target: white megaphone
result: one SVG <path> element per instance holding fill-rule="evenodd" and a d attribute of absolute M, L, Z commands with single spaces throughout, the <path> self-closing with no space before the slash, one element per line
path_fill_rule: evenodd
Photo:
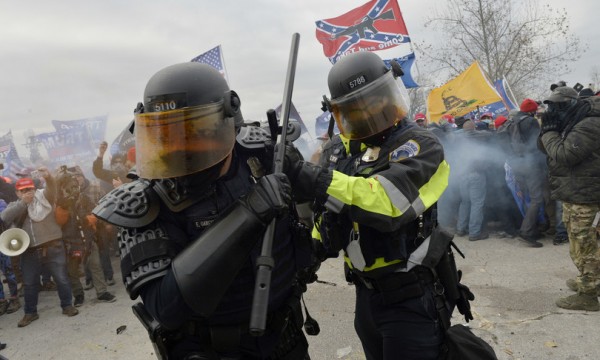
<path fill-rule="evenodd" d="M 8 256 L 18 256 L 26 250 L 30 244 L 30 239 L 28 235 L 24 230 L 17 228 L 12 228 L 3 232 L 0 236 L 0 252 Z"/>

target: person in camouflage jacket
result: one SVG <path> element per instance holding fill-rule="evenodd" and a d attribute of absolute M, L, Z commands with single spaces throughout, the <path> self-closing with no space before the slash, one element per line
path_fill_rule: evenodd
<path fill-rule="evenodd" d="M 563 220 L 567 228 L 570 245 L 570 255 L 579 272 L 578 278 L 567 280 L 567 286 L 578 294 L 558 299 L 556 305 L 562 308 L 575 310 L 600 311 L 597 288 L 600 283 L 600 254 L 597 246 L 600 212 L 600 129 L 600 97 L 596 96 L 580 100 L 574 89 L 567 87 L 557 87 L 546 101 L 549 110 L 542 116 L 542 127 L 539 142 L 540 147 L 547 155 L 552 199 L 563 201 Z"/>

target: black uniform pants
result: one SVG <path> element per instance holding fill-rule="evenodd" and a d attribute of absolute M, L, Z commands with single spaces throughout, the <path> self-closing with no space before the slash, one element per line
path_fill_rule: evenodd
<path fill-rule="evenodd" d="M 433 284 L 420 280 L 423 287 L 423 295 L 393 302 L 378 289 L 370 289 L 362 282 L 356 282 L 356 308 L 354 325 L 365 352 L 367 360 L 398 360 L 429 360 L 438 359 L 440 347 L 443 341 L 443 336 L 434 297 Z"/>

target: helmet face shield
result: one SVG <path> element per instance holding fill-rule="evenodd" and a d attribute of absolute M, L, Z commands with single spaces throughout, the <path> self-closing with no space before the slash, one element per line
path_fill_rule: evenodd
<path fill-rule="evenodd" d="M 350 139 L 356 140 L 370 137 L 392 127 L 406 116 L 408 108 L 399 85 L 390 71 L 371 83 L 353 92 L 330 101 L 332 113 L 340 130 L 341 134 Z"/>
<path fill-rule="evenodd" d="M 225 159 L 231 152 L 235 143 L 234 119 L 229 117 L 225 118 L 223 100 L 221 102 L 162 112 L 139 113 L 135 115 L 136 155 L 136 170 L 140 177 L 150 179 L 158 179 L 184 176 L 207 169 Z"/>

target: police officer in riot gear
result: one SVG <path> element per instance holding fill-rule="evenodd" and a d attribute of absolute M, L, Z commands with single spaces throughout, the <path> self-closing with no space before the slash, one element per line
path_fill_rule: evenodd
<path fill-rule="evenodd" d="M 332 113 L 342 134 L 334 137 L 324 149 L 319 166 L 293 159 L 291 153 L 286 158 L 285 171 L 290 179 L 295 198 L 313 198 L 317 218 L 313 236 L 321 241 L 323 257 L 335 257 L 342 249 L 348 271 L 348 277 L 356 286 L 356 312 L 354 325 L 368 359 L 437 359 L 444 339 L 444 331 L 449 325 L 450 314 L 455 304 L 470 318 L 467 296 L 473 298 L 465 287 L 460 293 L 458 281 L 441 283 L 436 269 L 452 238 L 436 227 L 435 204 L 447 186 L 449 167 L 445 160 L 442 147 L 435 136 L 406 119 L 408 107 L 398 77 L 402 74 L 399 65 L 393 64 L 391 71 L 375 53 L 360 52 L 348 55 L 338 61 L 330 71 L 328 79 L 331 99 L 324 98 L 324 104 Z M 445 288 L 460 296 L 446 298 L 443 294 Z"/>
<path fill-rule="evenodd" d="M 118 226 L 123 280 L 131 299 L 142 298 L 143 304 L 134 305 L 134 311 L 149 331 L 160 359 L 309 359 L 307 342 L 301 329 L 303 320 L 299 298 L 305 286 L 296 274 L 305 268 L 311 235 L 302 236 L 302 228 L 291 205 L 291 187 L 285 174 L 257 175 L 248 164 L 273 162 L 263 143 L 258 145 L 256 139 L 267 139 L 259 128 L 252 130 L 253 142 L 240 139 L 240 127 L 245 125 L 239 112 L 240 101 L 217 70 L 205 64 L 190 62 L 169 66 L 159 71 L 149 80 L 144 93 L 144 101 L 135 111 L 135 130 L 138 179 L 113 191 L 103 198 L 94 211 L 96 216 Z M 274 259 L 266 329 L 261 337 L 250 336 L 248 329 L 255 279 L 255 269 L 260 250 L 260 240 L 267 224 L 277 217 L 272 254 Z"/>

